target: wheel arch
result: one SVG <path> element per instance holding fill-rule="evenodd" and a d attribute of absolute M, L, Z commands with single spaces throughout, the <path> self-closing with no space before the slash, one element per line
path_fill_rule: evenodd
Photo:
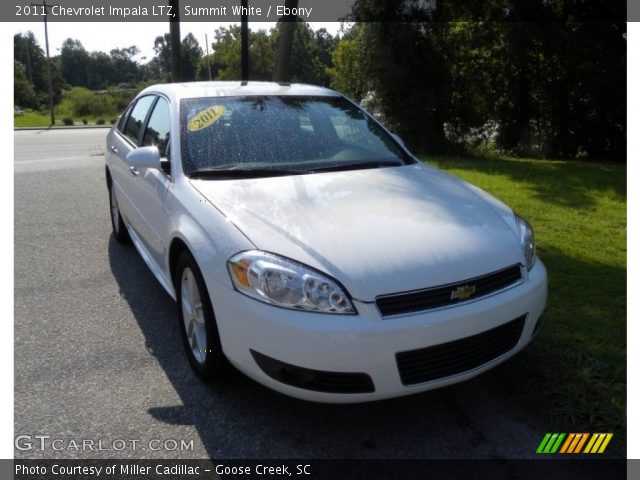
<path fill-rule="evenodd" d="M 168 259 L 168 263 L 169 269 L 170 279 L 175 289 L 176 287 L 175 279 L 176 275 L 177 263 L 179 258 L 182 253 L 186 251 L 195 259 L 195 257 L 189 247 L 184 240 L 179 237 L 175 237 L 171 242 L 169 250 Z M 196 261 L 197 264 L 197 258 Z"/>
<path fill-rule="evenodd" d="M 225 220 L 207 217 L 209 224 L 209 232 L 197 221 L 190 215 L 177 213 L 175 217 L 167 244 L 164 263 L 164 270 L 170 278 L 174 287 L 177 261 L 183 251 L 188 251 L 195 260 L 205 280 L 210 295 L 215 296 L 215 292 L 221 287 L 234 288 L 228 273 L 227 259 L 239 251 L 252 248 L 253 244 L 248 244 L 245 237 L 240 235 L 234 226 Z M 227 229 L 228 236 L 224 234 L 223 229 Z M 213 236 L 209 233 L 214 231 L 218 234 Z"/>

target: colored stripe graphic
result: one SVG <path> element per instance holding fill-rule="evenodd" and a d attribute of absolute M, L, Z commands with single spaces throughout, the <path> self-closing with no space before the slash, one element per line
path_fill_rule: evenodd
<path fill-rule="evenodd" d="M 574 434 L 574 439 L 569 447 L 567 451 L 567 453 L 571 454 L 575 452 L 575 449 L 579 441 L 581 440 L 582 436 L 581 434 L 577 433 L 578 434 Z"/>
<path fill-rule="evenodd" d="M 577 454 L 584 453 L 599 454 L 604 453 L 613 436 L 613 433 L 571 433 L 567 434 L 563 433 L 546 433 L 535 453 L 542 454 L 553 454 L 557 453 L 564 454 Z"/>
<path fill-rule="evenodd" d="M 575 433 L 570 433 L 562 447 L 559 453 L 563 454 L 567 452 L 567 450 L 573 441 L 576 435 Z"/>
<path fill-rule="evenodd" d="M 603 453 L 611 440 L 613 436 L 613 433 L 608 433 L 607 432 L 606 437 L 601 446 L 598 452 L 596 452 L 600 454 Z"/>
<path fill-rule="evenodd" d="M 580 453 L 586 441 L 589 436 L 589 433 L 583 433 L 579 435 L 583 436 L 577 445 L 574 451 L 574 453 Z"/>
<path fill-rule="evenodd" d="M 603 453 L 608 445 L 613 435 L 612 433 L 600 433 L 596 434 L 593 434 L 592 437 L 586 447 L 584 453 L 592 453 L 590 454 L 599 453 Z"/>
<path fill-rule="evenodd" d="M 591 449 L 596 440 L 597 440 L 598 434 L 593 434 L 586 447 L 584 451 L 584 453 L 591 453 Z"/>
<path fill-rule="evenodd" d="M 543 453 L 547 454 L 552 453 L 551 450 L 558 436 L 558 433 L 553 433 L 550 438 L 545 447 L 543 451 Z"/>
<path fill-rule="evenodd" d="M 571 454 L 575 454 L 580 453 L 581 449 L 589 435 L 588 433 L 574 433 L 574 439 L 572 443 L 568 448 L 567 453 Z"/>
<path fill-rule="evenodd" d="M 539 445 L 536 451 L 536 453 L 540 454 L 543 453 L 544 448 L 546 444 L 551 436 L 551 434 L 549 433 L 547 433 Z"/>
<path fill-rule="evenodd" d="M 552 447 L 549 453 L 556 453 L 560 445 L 566 434 L 564 433 L 559 433 L 556 441 Z"/>
<path fill-rule="evenodd" d="M 551 454 L 556 453 L 560 445 L 566 434 L 564 433 L 547 433 L 538 447 L 536 451 L 538 453 L 547 454 Z"/>

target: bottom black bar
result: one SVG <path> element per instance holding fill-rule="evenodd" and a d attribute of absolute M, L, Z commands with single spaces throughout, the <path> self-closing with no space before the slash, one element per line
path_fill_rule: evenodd
<path fill-rule="evenodd" d="M 449 459 L 427 460 L 280 460 L 267 459 L 233 460 L 98 460 L 0 460 L 0 478 L 20 480 L 87 480 L 91 479 L 120 480 L 164 479 L 171 480 L 249 479 L 288 479 L 292 478 L 309 480 L 322 479 L 365 479 L 369 480 L 418 479 L 454 480 L 461 479 L 486 479 L 535 480 L 546 479 L 614 480 L 627 478 L 627 460 L 606 458 L 598 459 L 580 457 L 532 460 L 509 460 L 505 459 L 483 460 Z"/>

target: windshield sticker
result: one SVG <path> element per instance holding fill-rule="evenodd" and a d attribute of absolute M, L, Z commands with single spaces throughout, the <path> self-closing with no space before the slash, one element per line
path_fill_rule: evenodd
<path fill-rule="evenodd" d="M 223 115 L 225 111 L 224 107 L 216 104 L 215 106 L 209 107 L 196 113 L 189 121 L 187 127 L 187 132 L 195 132 L 210 126 L 219 120 Z"/>

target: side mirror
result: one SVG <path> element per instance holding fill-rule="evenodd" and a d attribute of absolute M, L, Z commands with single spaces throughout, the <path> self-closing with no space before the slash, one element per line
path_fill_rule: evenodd
<path fill-rule="evenodd" d="M 161 158 L 157 146 L 147 146 L 135 149 L 128 153 L 126 157 L 127 162 L 133 166 L 142 168 L 159 169 L 161 168 Z"/>
<path fill-rule="evenodd" d="M 399 143 L 404 147 L 405 145 L 401 137 L 395 133 L 391 133 L 392 137 Z"/>

